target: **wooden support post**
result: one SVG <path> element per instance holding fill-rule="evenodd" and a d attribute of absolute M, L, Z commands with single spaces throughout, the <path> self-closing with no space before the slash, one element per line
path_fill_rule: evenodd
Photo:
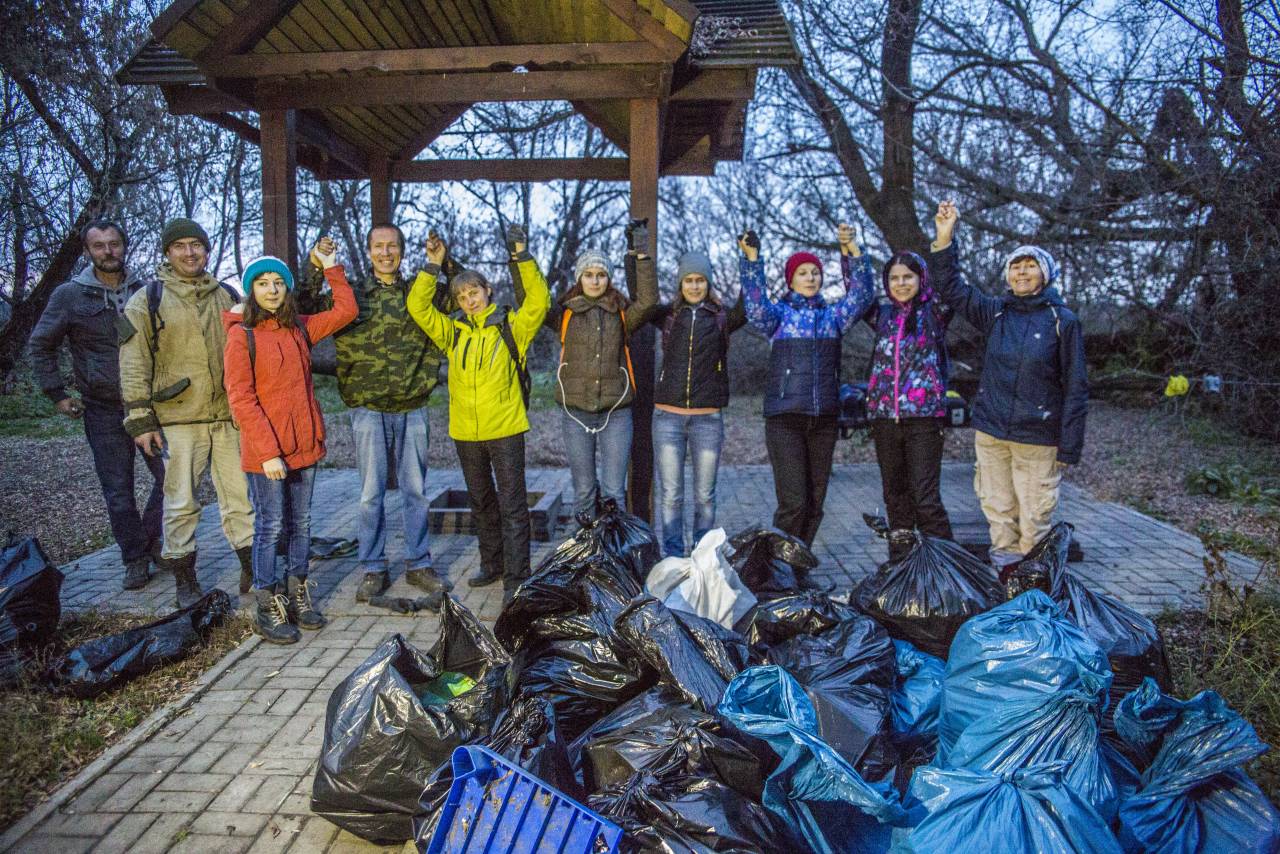
<path fill-rule="evenodd" d="M 270 110 L 261 112 L 259 123 L 261 142 L 263 243 L 265 252 L 279 257 L 292 269 L 297 269 L 297 205 L 296 182 L 296 118 L 293 110 Z"/>
<path fill-rule="evenodd" d="M 376 155 L 371 155 L 369 159 L 370 183 L 371 223 L 375 224 L 392 222 L 391 186 L 389 172 L 389 164 L 386 156 Z"/>
<path fill-rule="evenodd" d="M 651 326 L 645 326 L 632 336 L 629 343 L 636 382 L 635 400 L 632 406 L 633 430 L 629 500 L 631 512 L 647 520 L 651 520 L 653 471 L 652 423 L 655 356 L 654 348 L 655 336 Z M 633 219 L 648 219 L 650 239 L 649 254 L 656 257 L 660 142 L 659 102 L 655 99 L 632 99 L 630 103 L 630 134 L 629 147 L 630 185 L 630 214 Z"/>

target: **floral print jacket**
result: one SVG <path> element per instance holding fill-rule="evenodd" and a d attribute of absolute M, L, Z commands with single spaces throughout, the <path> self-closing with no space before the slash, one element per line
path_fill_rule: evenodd
<path fill-rule="evenodd" d="M 870 308 L 865 318 L 874 330 L 875 338 L 867 394 L 867 412 L 870 419 L 894 419 L 944 416 L 948 363 L 944 338 L 952 311 L 934 294 L 926 271 L 917 294 L 908 305 L 899 303 L 886 293 L 886 297 Z"/>

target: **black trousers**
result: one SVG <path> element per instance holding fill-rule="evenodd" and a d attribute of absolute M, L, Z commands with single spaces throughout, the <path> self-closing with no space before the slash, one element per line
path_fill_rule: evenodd
<path fill-rule="evenodd" d="M 501 569 L 505 587 L 511 590 L 530 574 L 530 518 L 525 480 L 525 448 L 524 433 L 499 439 L 472 442 L 454 440 L 469 495 L 470 505 L 476 527 L 482 572 L 495 575 Z"/>
<path fill-rule="evenodd" d="M 766 417 L 765 436 L 767 450 L 773 473 L 777 504 L 773 522 L 775 527 L 812 545 L 824 515 L 823 508 L 831 471 L 833 455 L 838 433 L 836 416 L 811 416 L 796 414 L 783 414 Z"/>
<path fill-rule="evenodd" d="M 141 455 L 152 479 L 152 484 L 147 502 L 140 514 L 135 497 L 135 456 L 141 453 L 123 426 L 124 412 L 122 407 L 105 405 L 84 400 L 83 427 L 93 456 L 95 469 L 106 505 L 111 529 L 125 563 L 145 558 L 152 544 L 161 541 L 164 464 L 159 456 Z"/>
<path fill-rule="evenodd" d="M 882 419 L 871 420 L 871 433 L 881 474 L 883 497 L 890 529 L 916 529 L 931 536 L 950 539 L 952 535 L 950 523 L 940 495 L 940 474 L 944 435 L 942 420 L 938 418 L 908 418 L 898 421 Z"/>

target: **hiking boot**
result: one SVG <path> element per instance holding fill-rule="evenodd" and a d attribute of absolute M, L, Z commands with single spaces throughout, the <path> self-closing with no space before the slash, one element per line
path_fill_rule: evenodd
<path fill-rule="evenodd" d="M 252 546 L 247 546 L 235 549 L 235 552 L 240 564 L 239 592 L 243 595 L 248 593 L 252 586 L 253 578 L 252 555 Z"/>
<path fill-rule="evenodd" d="M 144 588 L 149 580 L 149 572 L 150 556 L 143 556 L 125 564 L 125 574 L 122 586 L 124 591 L 137 590 Z"/>
<path fill-rule="evenodd" d="M 381 594 L 390 587 L 389 573 L 385 570 L 381 571 L 366 572 L 356 592 L 356 602 L 369 602 L 370 598 Z"/>
<path fill-rule="evenodd" d="M 503 578 L 503 571 L 500 569 L 486 570 L 482 568 L 480 572 L 468 578 L 467 583 L 469 587 L 483 587 L 493 583 Z"/>
<path fill-rule="evenodd" d="M 452 590 L 453 586 L 452 582 L 442 578 L 430 567 L 423 567 L 414 569 L 408 569 L 405 574 L 405 581 L 409 584 L 423 590 L 428 593 L 446 593 Z"/>
<path fill-rule="evenodd" d="M 203 594 L 196 576 L 195 564 L 197 555 L 194 551 L 177 558 L 164 558 L 166 568 L 173 573 L 175 579 L 176 595 L 176 604 L 179 609 L 187 608 L 199 601 Z"/>
<path fill-rule="evenodd" d="M 297 628 L 289 623 L 287 610 L 289 601 L 280 593 L 278 584 L 268 588 L 255 590 L 256 607 L 252 629 L 267 642 L 285 645 L 295 643 L 301 638 Z"/>
<path fill-rule="evenodd" d="M 317 630 L 326 625 L 327 619 L 314 607 L 311 597 L 310 591 L 316 584 L 307 580 L 306 576 L 292 576 L 287 577 L 288 611 L 290 620 L 299 628 L 309 630 Z"/>

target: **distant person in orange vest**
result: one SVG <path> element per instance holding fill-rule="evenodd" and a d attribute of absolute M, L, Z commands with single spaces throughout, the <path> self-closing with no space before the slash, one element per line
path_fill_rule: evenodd
<path fill-rule="evenodd" d="M 564 441 L 575 496 L 574 513 L 595 517 L 602 499 L 611 499 L 624 508 L 633 429 L 631 406 L 635 392 L 628 338 L 648 321 L 659 299 L 654 261 L 647 253 L 648 231 L 646 223 L 638 220 L 627 228 L 628 255 L 635 268 L 637 297 L 633 303 L 614 285 L 610 264 L 601 253 L 589 250 L 579 255 L 574 268 L 575 283 L 552 307 L 545 322 L 557 332 L 562 346 L 557 372 L 556 400 L 563 410 Z"/>

